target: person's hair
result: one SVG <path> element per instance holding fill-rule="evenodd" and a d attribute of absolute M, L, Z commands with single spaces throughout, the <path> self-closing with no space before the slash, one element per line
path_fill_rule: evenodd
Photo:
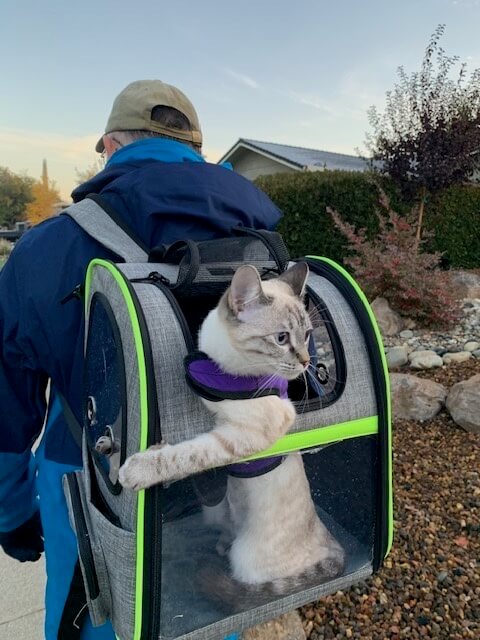
<path fill-rule="evenodd" d="M 180 111 L 172 107 L 158 105 L 153 108 L 151 114 L 151 119 L 165 127 L 169 127 L 183 131 L 192 131 L 191 126 L 187 117 Z M 123 131 L 113 131 L 106 134 L 113 136 L 121 145 L 127 145 L 137 140 L 154 137 L 165 138 L 174 140 L 190 146 L 197 152 L 201 152 L 201 146 L 166 134 L 145 130 L 127 130 Z"/>

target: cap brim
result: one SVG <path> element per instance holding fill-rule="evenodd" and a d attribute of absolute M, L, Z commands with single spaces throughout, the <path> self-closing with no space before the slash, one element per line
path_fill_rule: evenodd
<path fill-rule="evenodd" d="M 101 153 L 105 150 L 103 139 L 103 134 L 102 136 L 97 143 L 95 147 L 96 152 Z"/>

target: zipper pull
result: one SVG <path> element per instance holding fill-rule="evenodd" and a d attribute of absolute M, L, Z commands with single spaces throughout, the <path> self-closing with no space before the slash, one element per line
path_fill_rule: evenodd
<path fill-rule="evenodd" d="M 61 305 L 65 304 L 71 300 L 74 299 L 82 300 L 84 295 L 84 289 L 82 284 L 78 284 L 69 294 L 62 299 L 60 301 Z"/>
<path fill-rule="evenodd" d="M 170 286 L 171 284 L 170 280 L 161 274 L 155 271 L 156 272 L 151 272 L 148 277 L 148 279 L 153 281 L 154 282 L 160 282 L 166 286 Z"/>

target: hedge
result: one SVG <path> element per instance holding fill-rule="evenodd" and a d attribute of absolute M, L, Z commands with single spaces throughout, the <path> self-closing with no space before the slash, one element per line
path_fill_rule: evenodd
<path fill-rule="evenodd" d="M 284 214 L 278 228 L 284 237 L 292 256 L 300 256 L 308 253 L 322 255 L 341 262 L 347 254 L 345 239 L 335 227 L 325 209 L 327 205 L 338 210 L 344 219 L 358 227 L 365 227 L 369 238 L 378 231 L 378 222 L 375 211 L 378 201 L 378 193 L 369 173 L 331 171 L 276 174 L 258 178 L 256 183 L 277 204 Z M 480 188 L 473 186 L 456 186 L 427 202 L 425 213 L 425 227 L 435 230 L 435 237 L 430 247 L 444 252 L 444 265 L 457 268 L 474 268 L 480 266 Z M 408 211 L 411 205 L 402 201 L 391 183 L 382 178 L 382 186 L 390 197 L 393 207 L 402 214 Z"/>

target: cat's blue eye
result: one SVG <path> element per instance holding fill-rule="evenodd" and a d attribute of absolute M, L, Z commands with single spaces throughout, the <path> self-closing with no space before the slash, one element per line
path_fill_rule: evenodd
<path fill-rule="evenodd" d="M 287 344 L 289 340 L 289 333 L 287 332 L 281 332 L 277 334 L 276 333 L 275 339 L 277 343 L 278 344 L 282 346 Z"/>

